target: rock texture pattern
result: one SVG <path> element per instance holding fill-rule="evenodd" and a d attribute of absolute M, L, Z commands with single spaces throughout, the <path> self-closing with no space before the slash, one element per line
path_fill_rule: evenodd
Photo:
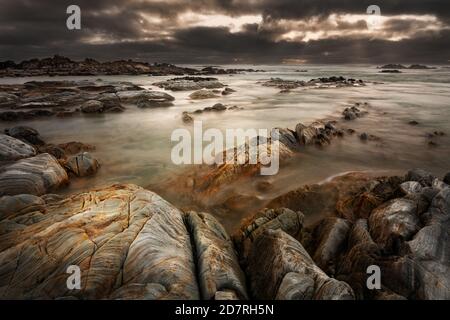
<path fill-rule="evenodd" d="M 66 172 L 53 156 L 44 153 L 30 158 L 20 160 L 14 163 L 0 167 L 0 195 L 10 195 L 23 194 L 42 195 L 63 185 L 68 183 L 68 177 Z"/>

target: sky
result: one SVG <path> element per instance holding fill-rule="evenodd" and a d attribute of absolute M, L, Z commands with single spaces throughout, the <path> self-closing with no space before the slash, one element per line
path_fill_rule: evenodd
<path fill-rule="evenodd" d="M 409 63 L 450 64 L 450 0 L 444 0 L 327 0 L 100 0 L 0 0 L 0 60 L 20 60 L 59 54 L 75 59 L 94 58 L 100 60 L 131 59 L 152 62 L 207 64 L 241 63 L 246 64 L 350 64 Z M 74 4 L 81 8 L 81 30 L 68 30 L 66 26 L 67 7 Z M 368 5 L 378 5 L 381 11 L 379 16 L 367 15 Z"/>

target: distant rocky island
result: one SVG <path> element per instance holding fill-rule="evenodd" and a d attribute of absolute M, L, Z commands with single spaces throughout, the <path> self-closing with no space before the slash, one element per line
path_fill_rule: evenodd
<path fill-rule="evenodd" d="M 82 61 L 75 61 L 63 56 L 55 55 L 53 57 L 38 59 L 25 60 L 19 63 L 10 60 L 6 61 L 0 62 L 0 77 L 16 77 L 39 76 L 78 76 L 101 75 L 150 75 L 154 76 L 175 75 L 206 75 L 235 74 L 245 72 L 262 72 L 261 70 L 247 69 L 224 69 L 210 66 L 199 69 L 181 67 L 167 63 L 151 63 L 129 60 L 122 60 L 103 62 L 88 58 Z"/>
<path fill-rule="evenodd" d="M 427 66 L 425 65 L 417 64 L 413 64 L 409 66 L 407 66 L 400 64 L 387 64 L 382 66 L 376 67 L 379 69 L 425 69 L 423 70 L 430 69 L 437 69 L 434 67 Z"/>

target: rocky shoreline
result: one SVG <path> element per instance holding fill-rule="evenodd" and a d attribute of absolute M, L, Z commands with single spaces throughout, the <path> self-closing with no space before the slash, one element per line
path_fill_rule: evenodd
<path fill-rule="evenodd" d="M 274 202 L 274 209 L 265 209 L 242 222 L 242 227 L 231 238 L 214 217 L 208 213 L 180 210 L 152 192 L 133 185 L 116 185 L 64 198 L 56 195 L 11 194 L 0 198 L 0 298 L 5 299 L 189 299 L 223 300 L 246 299 L 407 299 L 449 299 L 449 258 L 450 186 L 446 183 L 421 170 L 412 170 L 403 177 L 384 177 L 370 179 L 353 193 L 334 202 L 334 211 L 314 225 L 305 226 L 303 214 L 296 205 L 303 202 L 302 190 L 296 191 Z M 382 271 L 382 289 L 373 291 L 366 288 L 367 266 L 379 265 Z M 81 290 L 68 290 L 66 286 L 66 271 L 71 264 L 81 267 Z"/>
<path fill-rule="evenodd" d="M 65 197 L 50 193 L 67 183 L 74 171 L 66 155 L 71 150 L 81 152 L 75 156 L 76 168 L 97 166 L 90 161 L 77 158 L 86 158 L 82 144 L 65 144 L 58 147 L 64 154 L 59 158 L 41 151 L 51 147 L 33 129 L 16 127 L 6 131 L 22 140 L 6 135 L 0 135 L 0 154 L 3 161 L 0 170 L 0 294 L 1 299 L 216 299 L 449 299 L 450 244 L 449 240 L 450 198 L 449 173 L 441 180 L 422 170 L 411 170 L 403 177 L 356 178 L 352 173 L 329 183 L 333 188 L 319 187 L 311 194 L 311 186 L 306 186 L 275 199 L 263 210 L 243 221 L 241 228 L 230 236 L 212 214 L 199 211 L 182 211 L 152 192 L 133 185 L 118 185 Z M 376 264 L 382 269 L 382 289 L 373 291 L 366 288 L 367 268 Z M 71 265 L 80 266 L 82 283 L 81 290 L 68 290 L 66 286 L 67 268 Z M 312 224 L 305 224 L 305 214 L 314 215 L 321 209 L 323 218 Z M 306 144 L 309 130 L 315 126 L 297 128 Z M 341 195 L 330 197 L 330 189 Z M 329 199 L 325 207 L 321 199 Z"/>
<path fill-rule="evenodd" d="M 149 75 L 154 76 L 177 75 L 212 75 L 235 74 L 247 72 L 264 72 L 263 70 L 247 69 L 224 69 L 210 66 L 199 69 L 180 67 L 172 64 L 164 63 L 157 63 L 151 64 L 144 62 L 129 60 L 123 60 L 104 62 L 100 62 L 90 58 L 80 61 L 75 61 L 63 56 L 56 55 L 48 58 L 24 60 L 18 64 L 13 61 L 0 61 L 0 77 L 20 77 L 43 76 L 82 76 L 105 75 Z"/>
<path fill-rule="evenodd" d="M 450 299 L 450 173 L 440 179 L 421 169 L 410 170 L 403 176 L 375 176 L 359 172 L 351 172 L 318 184 L 306 185 L 273 197 L 267 201 L 240 194 L 232 187 L 246 179 L 254 181 L 255 189 L 270 191 L 271 183 L 254 179 L 262 164 L 226 164 L 197 167 L 155 187 L 145 188 L 131 184 L 118 184 L 66 196 L 57 193 L 73 180 L 95 175 L 101 169 L 101 159 L 95 159 L 95 146 L 75 141 L 55 144 L 47 141 L 35 129 L 24 126 L 10 126 L 0 136 L 0 299 L 142 299 L 267 300 Z M 151 108 L 172 106 L 175 97 L 163 91 L 149 90 L 129 82 L 77 81 L 32 81 L 19 85 L 0 85 L 0 120 L 15 121 L 45 116 L 66 117 L 78 114 L 96 114 L 125 111 L 131 106 Z M 383 143 L 382 139 L 368 132 L 348 127 L 372 112 L 371 104 L 364 102 L 348 104 L 336 118 L 296 124 L 294 128 L 277 128 L 278 151 L 283 165 L 292 161 L 307 148 L 325 148 L 337 140 L 351 136 L 359 137 L 360 143 Z M 257 72 L 261 70 L 224 69 L 208 67 L 198 71 L 182 70 L 170 65 L 161 65 L 161 74 L 190 75 L 153 83 L 159 88 L 171 91 L 194 91 L 188 96 L 192 101 L 230 95 L 234 90 L 208 74 L 232 74 L 236 72 Z M 259 83 L 286 92 L 299 88 L 317 88 L 364 87 L 366 81 L 333 76 L 305 81 L 294 81 L 275 78 Z M 83 64 L 57 57 L 15 65 L 0 64 L 0 73 L 18 69 L 33 74 L 34 70 L 48 71 L 43 65 L 53 65 L 50 70 L 84 70 Z M 143 74 L 155 72 L 150 65 L 140 65 L 130 62 L 111 65 L 88 61 L 87 66 L 99 65 L 93 72 L 126 72 L 121 67 L 144 68 Z M 198 114 L 242 109 L 217 102 L 211 106 L 180 114 L 182 121 L 189 126 Z M 231 233 L 215 214 L 219 212 L 241 211 L 245 217 Z M 81 271 L 81 289 L 72 291 L 67 288 L 67 267 L 77 265 Z M 381 289 L 371 290 L 366 286 L 368 268 L 375 265 L 381 269 Z M 248 144 L 218 153 L 218 157 L 248 158 Z M 423 135 L 429 145 L 435 145 L 444 132 L 436 131 Z M 257 137 L 251 142 L 264 149 L 273 141 Z M 187 206 L 171 203 L 170 194 L 187 199 Z M 416 120 L 410 120 L 410 126 L 420 125 Z M 269 148 L 267 156 L 276 150 Z"/>

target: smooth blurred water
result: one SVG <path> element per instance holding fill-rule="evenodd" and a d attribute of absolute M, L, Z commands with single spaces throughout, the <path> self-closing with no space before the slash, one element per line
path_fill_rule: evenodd
<path fill-rule="evenodd" d="M 338 118 L 345 107 L 356 102 L 367 102 L 371 105 L 368 116 L 348 123 L 348 127 L 381 137 L 383 142 L 362 143 L 356 135 L 334 140 L 331 146 L 319 150 L 314 147 L 306 149 L 287 170 L 282 170 L 279 175 L 270 178 L 274 186 L 271 192 L 271 197 L 307 183 L 318 182 L 328 177 L 345 171 L 364 170 L 400 173 L 414 167 L 422 167 L 440 176 L 450 170 L 450 69 L 439 68 L 435 70 L 406 70 L 401 74 L 382 74 L 373 66 L 225 66 L 231 67 L 263 69 L 268 72 L 218 76 L 220 81 L 238 91 L 232 95 L 200 101 L 192 101 L 188 97 L 191 92 L 168 92 L 176 98 L 173 108 L 139 109 L 130 104 L 123 114 L 107 114 L 95 116 L 80 115 L 69 118 L 51 118 L 20 122 L 21 125 L 28 125 L 37 129 L 47 142 L 60 143 L 74 140 L 95 145 L 97 149 L 93 154 L 100 160 L 102 167 L 97 175 L 91 178 L 73 179 L 71 185 L 65 192 L 79 191 L 116 182 L 133 183 L 144 186 L 156 184 L 166 177 L 186 168 L 175 167 L 170 160 L 171 148 L 175 145 L 169 140 L 173 129 L 188 127 L 181 121 L 181 113 L 207 107 L 219 102 L 229 106 L 239 105 L 243 110 L 195 115 L 196 120 L 203 120 L 205 128 L 253 128 L 294 127 L 299 122 L 306 124 L 322 118 Z M 275 77 L 286 79 L 306 80 L 334 75 L 383 83 L 373 84 L 358 88 L 314 89 L 298 89 L 286 94 L 280 94 L 278 89 L 264 87 L 256 82 Z M 69 79 L 94 79 L 129 81 L 148 88 L 160 90 L 151 84 L 171 77 L 125 76 L 70 77 Z M 425 134 L 436 130 L 444 131 L 447 135 L 436 140 L 440 144 L 436 147 L 428 147 Z M 0 83 L 20 83 L 31 80 L 68 79 L 55 77 L 49 78 L 25 78 L 0 79 Z M 416 126 L 407 125 L 409 120 L 417 120 L 420 124 Z M 17 124 L 2 122 L 1 129 Z M 294 72 L 300 69 L 308 69 L 307 73 Z M 252 186 L 239 186 L 244 189 Z"/>

